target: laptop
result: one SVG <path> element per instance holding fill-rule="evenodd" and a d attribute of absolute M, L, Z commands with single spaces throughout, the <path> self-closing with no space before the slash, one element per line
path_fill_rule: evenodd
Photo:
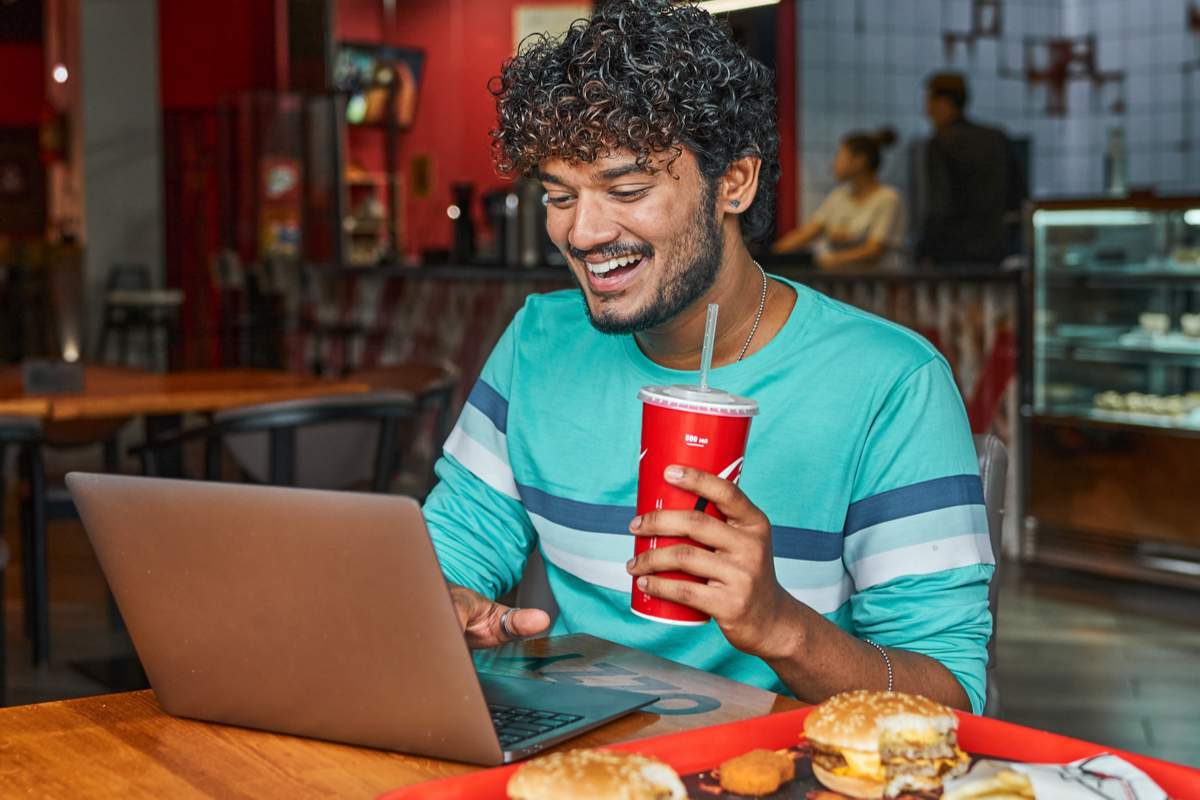
<path fill-rule="evenodd" d="M 406 497 L 71 472 L 66 481 L 161 708 L 178 716 L 491 766 L 519 759 L 660 699 L 646 694 L 476 673 L 418 504 Z"/>

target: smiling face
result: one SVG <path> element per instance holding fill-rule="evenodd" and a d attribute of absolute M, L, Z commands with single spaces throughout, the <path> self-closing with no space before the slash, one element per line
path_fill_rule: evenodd
<path fill-rule="evenodd" d="M 667 322 L 701 298 L 713 284 L 722 260 L 724 235 L 716 216 L 716 185 L 700 173 L 694 156 L 686 150 L 666 169 L 667 155 L 651 162 L 652 172 L 639 168 L 632 152 L 618 153 L 586 163 L 554 159 L 543 161 L 537 171 L 548 196 L 547 231 L 566 258 L 572 273 L 581 288 L 592 325 L 604 333 L 623 334 L 652 329 Z"/>

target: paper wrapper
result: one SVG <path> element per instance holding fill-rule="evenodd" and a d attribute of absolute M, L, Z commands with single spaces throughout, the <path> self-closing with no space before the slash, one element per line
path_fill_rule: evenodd
<path fill-rule="evenodd" d="M 978 761 L 964 776 L 946 781 L 944 797 L 948 800 L 986 800 L 990 797 L 1015 796 L 972 791 L 973 786 L 980 786 L 1004 770 L 1019 772 L 1027 777 L 1038 800 L 1097 800 L 1102 797 L 1111 800 L 1169 800 L 1168 795 L 1144 772 L 1121 758 L 1111 755 L 1102 755 L 1066 764 L 1028 764 L 988 760 Z"/>

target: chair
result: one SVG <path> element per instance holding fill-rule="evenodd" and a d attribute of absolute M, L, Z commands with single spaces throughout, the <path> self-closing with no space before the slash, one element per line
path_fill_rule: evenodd
<path fill-rule="evenodd" d="M 1002 557 L 1001 542 L 1008 463 L 1008 455 L 1005 446 L 995 435 L 985 434 L 974 437 L 984 495 L 992 551 L 996 558 L 995 571 L 989 586 L 989 605 L 994 627 L 997 619 L 999 582 Z M 548 583 L 545 566 L 539 551 L 535 549 L 530 555 L 521 581 L 515 593 L 515 603 L 522 607 L 541 608 L 548 611 L 552 619 L 558 614 L 558 607 Z M 984 713 L 988 716 L 997 716 L 999 709 L 999 692 L 996 673 L 996 627 L 988 643 L 987 695 Z"/>
<path fill-rule="evenodd" d="M 242 407 L 214 413 L 211 423 L 190 430 L 154 437 L 130 451 L 140 456 L 146 475 L 161 475 L 159 456 L 168 448 L 177 448 L 187 441 L 202 440 L 205 444 L 205 480 L 221 480 L 223 445 L 235 452 L 251 480 L 275 485 L 317 488 L 349 488 L 353 481 L 338 481 L 334 486 L 319 483 L 332 467 L 333 474 L 346 478 L 350 473 L 348 465 L 338 458 L 339 451 L 361 461 L 365 453 L 371 453 L 369 481 L 372 492 L 386 492 L 399 465 L 396 434 L 399 423 L 416 415 L 416 403 L 410 395 L 400 392 L 372 392 L 363 394 L 326 396 Z M 357 424 L 368 430 L 374 427 L 374 435 L 366 439 L 357 436 L 345 448 L 344 427 Z"/>
<path fill-rule="evenodd" d="M 6 621 L 4 615 L 4 573 L 9 562 L 9 552 L 6 542 L 0 537 L 0 707 L 6 705 L 7 667 L 6 644 Z"/>
<path fill-rule="evenodd" d="M 459 383 L 459 370 L 447 361 L 424 361 L 414 360 L 399 364 L 363 369 L 350 374 L 347 379 L 368 385 L 374 390 L 402 391 L 411 395 L 416 401 L 419 415 L 428 425 L 429 436 L 423 438 L 420 418 L 404 423 L 400 435 L 403 440 L 414 443 L 423 442 L 428 443 L 428 452 L 424 452 L 425 462 L 421 470 L 421 484 L 414 493 L 422 495 L 427 494 L 436 480 L 434 469 L 438 454 L 449 433 L 449 418 L 453 397 Z"/>
<path fill-rule="evenodd" d="M 22 495 L 22 564 L 25 628 L 33 643 L 33 662 L 35 666 L 48 663 L 50 655 L 50 619 L 48 549 L 48 522 L 78 518 L 74 504 L 65 486 L 47 484 L 44 451 L 48 448 L 80 448 L 102 443 L 104 451 L 104 468 L 111 473 L 119 472 L 118 435 L 128 419 L 86 420 L 62 423 L 54 422 L 43 424 L 34 418 L 0 417 L 0 466 L 4 463 L 6 445 L 14 445 L 19 449 L 22 481 L 29 490 Z M 110 617 L 117 628 L 121 624 L 110 594 L 109 601 Z M 4 497 L 4 475 L 0 472 L 0 498 Z"/>
<path fill-rule="evenodd" d="M 152 290 L 149 267 L 142 264 L 114 264 L 109 271 L 106 283 L 102 326 L 96 356 L 98 361 L 103 362 L 107 359 L 111 334 L 117 337 L 118 350 L 117 363 L 129 364 L 129 339 L 131 332 L 139 330 L 143 332 L 147 350 L 146 356 L 149 367 L 159 366 L 165 372 L 170 350 L 170 338 L 178 309 L 183 299 L 182 291 L 176 289 Z M 162 358 L 156 357 L 156 335 L 162 333 L 163 349 Z"/>
<path fill-rule="evenodd" d="M 25 630 L 33 639 L 33 662 L 35 666 L 49 662 L 49 608 L 47 578 L 46 515 L 45 488 L 41 446 L 42 428 L 39 420 L 25 417 L 0 416 L 0 501 L 6 496 L 4 465 L 9 447 L 16 447 L 20 455 L 20 472 L 29 490 L 22 493 L 20 518 L 22 531 L 22 563 Z M 0 571 L 0 669 L 4 667 L 3 610 L 3 580 Z M 0 537 L 0 546 L 3 550 L 0 560 L 7 566 L 9 551 Z M 0 528 L 4 517 L 0 513 Z"/>
<path fill-rule="evenodd" d="M 1002 536 L 1008 465 L 1008 452 L 999 438 L 991 434 L 982 434 L 974 437 L 987 513 L 990 541 L 995 560 L 995 569 L 989 587 L 989 603 L 993 624 L 993 632 L 988 644 L 987 683 L 987 694 L 984 711 L 985 716 L 998 716 L 1000 699 L 996 670 L 996 643 L 998 599 L 1002 561 Z"/>

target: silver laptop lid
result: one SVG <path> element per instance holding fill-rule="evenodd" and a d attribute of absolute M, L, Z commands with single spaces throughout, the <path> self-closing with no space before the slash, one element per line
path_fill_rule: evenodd
<path fill-rule="evenodd" d="M 163 708 L 172 714 L 306 736 L 483 763 L 497 763 L 502 753 L 418 504 L 409 498 L 244 485 L 73 473 L 66 480 L 149 679 Z"/>

